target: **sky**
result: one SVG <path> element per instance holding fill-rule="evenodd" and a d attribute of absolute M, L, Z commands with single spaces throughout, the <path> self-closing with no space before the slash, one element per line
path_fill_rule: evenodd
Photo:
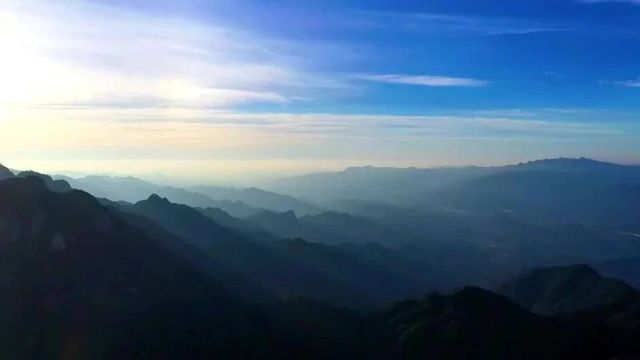
<path fill-rule="evenodd" d="M 218 182 L 252 182 L 260 179 L 363 165 L 396 166 L 498 165 L 549 157 L 588 157 L 623 163 L 640 163 L 640 19 L 640 0 L 462 0 L 402 1 L 362 0 L 330 1 L 256 0 L 95 0 L 0 0 L 0 162 L 15 169 L 31 169 L 51 173 L 104 173 Z"/>

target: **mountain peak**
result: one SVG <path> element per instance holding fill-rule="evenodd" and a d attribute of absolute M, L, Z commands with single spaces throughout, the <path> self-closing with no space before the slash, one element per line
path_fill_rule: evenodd
<path fill-rule="evenodd" d="M 28 178 L 33 177 L 41 179 L 45 183 L 46 187 L 55 192 L 70 192 L 72 189 L 71 185 L 65 180 L 54 180 L 51 176 L 33 171 L 29 170 L 18 173 L 18 177 L 24 178 Z"/>
<path fill-rule="evenodd" d="M 153 193 L 148 197 L 147 201 L 151 202 L 160 203 L 167 203 L 170 201 L 166 198 L 164 198 L 155 193 Z"/>
<path fill-rule="evenodd" d="M 543 159 L 530 161 L 517 164 L 515 167 L 528 169 L 545 170 L 588 170 L 609 169 L 615 167 L 619 167 L 620 165 L 583 157 L 577 158 L 569 158 L 561 157 L 559 158 Z"/>

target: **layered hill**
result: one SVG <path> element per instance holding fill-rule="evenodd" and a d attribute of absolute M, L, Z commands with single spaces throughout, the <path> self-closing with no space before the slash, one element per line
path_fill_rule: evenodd
<path fill-rule="evenodd" d="M 538 270 L 505 286 L 517 303 L 527 301 L 525 308 L 491 291 L 468 287 L 449 295 L 432 294 L 371 313 L 352 311 L 327 302 L 345 301 L 342 296 L 357 296 L 364 287 L 353 286 L 360 282 L 380 291 L 399 279 L 343 251 L 350 247 L 367 247 L 371 258 L 386 251 L 365 245 L 334 247 L 295 240 L 259 243 L 218 224 L 195 209 L 155 196 L 134 205 L 101 201 L 81 191 L 56 192 L 38 175 L 0 180 L 0 336 L 0 356 L 7 358 L 146 358 L 160 359 L 191 358 L 260 359 L 266 354 L 275 359 L 412 359 L 435 358 L 458 359 L 499 359 L 634 358 L 640 351 L 637 344 L 640 337 L 640 297 L 624 284 L 602 278 L 585 266 Z M 244 302 L 252 285 L 290 296 L 285 302 L 266 296 L 253 298 L 252 306 Z M 540 303 L 564 316 L 540 316 L 527 309 L 539 309 Z M 305 299 L 299 295 L 315 297 L 323 301 Z"/>
<path fill-rule="evenodd" d="M 139 215 L 151 220 L 170 233 L 183 239 L 217 263 L 221 264 L 231 271 L 251 280 L 260 286 L 262 290 L 282 299 L 301 296 L 351 307 L 369 307 L 383 304 L 419 291 L 418 286 L 423 284 L 408 276 L 363 260 L 339 248 L 302 241 L 291 241 L 271 236 L 267 237 L 251 237 L 249 233 L 245 233 L 220 225 L 199 211 L 184 205 L 172 203 L 165 198 L 153 195 L 147 199 L 132 205 L 117 205 L 122 211 Z"/>
<path fill-rule="evenodd" d="M 169 246 L 133 228 L 102 206 L 91 195 L 78 191 L 60 193 L 49 190 L 41 178 L 30 176 L 0 181 L 0 290 L 3 295 L 0 301 L 0 331 L 2 338 L 0 353 L 4 358 L 63 358 L 70 352 L 81 358 L 111 358 L 119 356 L 131 357 L 150 353 L 163 354 L 167 358 L 178 352 L 182 354 L 218 354 L 240 355 L 244 351 L 230 345 L 247 337 L 255 330 L 251 312 L 230 297 L 225 288 L 205 275 Z"/>
<path fill-rule="evenodd" d="M 316 206 L 297 199 L 291 196 L 284 195 L 255 188 L 238 188 L 211 186 L 201 186 L 188 189 L 174 186 L 160 185 L 133 177 L 89 176 L 78 178 L 59 176 L 55 179 L 65 180 L 70 183 L 73 188 L 84 190 L 98 197 L 105 198 L 115 201 L 137 202 L 146 199 L 153 193 L 169 199 L 173 202 L 184 204 L 194 207 L 213 208 L 220 208 L 236 217 L 245 217 L 255 214 L 264 209 L 275 211 L 295 211 L 302 214 L 318 213 L 322 210 Z"/>

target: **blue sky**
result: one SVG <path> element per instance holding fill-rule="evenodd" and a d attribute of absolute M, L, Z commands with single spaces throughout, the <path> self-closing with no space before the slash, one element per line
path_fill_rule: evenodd
<path fill-rule="evenodd" d="M 177 172 L 190 179 L 241 179 L 339 168 L 352 165 L 421 166 L 507 163 L 552 156 L 586 156 L 621 162 L 640 163 L 640 33 L 640 1 L 557 0 L 481 1 L 318 1 L 196 0 L 70 1 L 0 0 L 0 41 L 5 55 L 0 61 L 0 73 L 5 81 L 0 87 L 0 129 L 13 139 L 0 145 L 6 164 L 52 171 L 103 172 L 170 175 Z"/>

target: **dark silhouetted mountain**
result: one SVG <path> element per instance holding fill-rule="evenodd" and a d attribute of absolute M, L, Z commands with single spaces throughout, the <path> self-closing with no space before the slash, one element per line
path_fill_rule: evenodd
<path fill-rule="evenodd" d="M 1 164 L 0 165 L 0 181 L 10 178 L 14 177 L 14 173 L 12 171 Z"/>
<path fill-rule="evenodd" d="M 60 192 L 68 192 L 72 190 L 72 188 L 68 182 L 64 180 L 60 179 L 56 180 L 53 179 L 48 175 L 43 174 L 32 171 L 23 171 L 16 176 L 24 178 L 32 176 L 37 177 L 43 180 L 46 185 L 51 191 Z"/>
<path fill-rule="evenodd" d="M 618 280 L 603 278 L 593 269 L 586 265 L 574 265 L 572 266 L 542 268 L 533 270 L 500 287 L 499 292 L 524 307 L 536 313 L 547 315 L 578 312 L 593 309 L 606 304 L 613 304 L 636 294 L 636 290 L 623 282 Z"/>
<path fill-rule="evenodd" d="M 325 210 L 317 206 L 303 201 L 290 196 L 271 192 L 256 188 L 237 189 L 233 188 L 213 186 L 198 186 L 191 188 L 196 192 L 204 194 L 214 199 L 220 200 L 239 201 L 250 205 L 257 208 L 266 209 L 277 212 L 282 212 L 293 211 L 297 214 L 305 215 L 312 214 L 317 214 Z"/>
<path fill-rule="evenodd" d="M 383 359 L 604 359 L 635 359 L 638 353 L 638 334 L 634 329 L 639 308 L 636 302 L 630 301 L 567 317 L 547 317 L 535 314 L 513 303 L 505 297 L 486 290 L 472 287 L 467 287 L 451 295 L 430 294 L 421 300 L 405 301 L 379 313 L 360 315 L 325 304 L 301 300 L 286 302 L 278 312 L 276 326 L 281 332 L 290 333 L 295 343 L 322 350 L 332 346 L 352 354 L 352 358 Z"/>
<path fill-rule="evenodd" d="M 390 256 L 387 263 L 377 262 L 354 249 L 333 246 L 308 242 L 301 239 L 293 239 L 276 243 L 278 249 L 289 258 L 302 263 L 329 278 L 337 279 L 346 286 L 359 292 L 367 294 L 377 304 L 389 304 L 397 300 L 422 294 L 427 289 L 436 289 L 432 279 L 432 275 L 424 271 L 429 269 L 425 267 L 411 266 L 415 264 L 405 264 L 408 260 Z"/>
<path fill-rule="evenodd" d="M 422 247 L 419 252 L 403 247 L 408 240 L 406 233 L 389 231 L 372 220 L 339 213 L 325 213 L 318 215 L 298 217 L 292 212 L 280 213 L 265 211 L 243 220 L 233 218 L 217 209 L 207 211 L 199 210 L 216 221 L 261 242 L 267 241 L 277 246 L 280 251 L 286 251 L 288 255 L 308 265 L 313 265 L 321 272 L 332 271 L 341 267 L 340 262 L 349 258 L 350 266 L 359 267 L 359 274 L 368 272 L 375 273 L 383 280 L 394 278 L 395 283 L 382 286 L 380 291 L 373 291 L 372 285 L 378 287 L 380 283 L 373 279 L 359 280 L 355 272 L 335 273 L 331 276 L 339 277 L 346 282 L 363 283 L 353 287 L 368 288 L 369 293 L 379 293 L 378 298 L 394 298 L 392 289 L 401 289 L 438 290 L 445 291 L 469 282 L 470 269 L 466 266 L 477 266 L 466 254 L 473 245 L 458 246 L 454 245 L 445 250 L 445 242 Z M 483 277 L 476 270 L 473 276 Z M 281 238 L 294 239 L 298 240 L 277 240 Z M 454 257 L 460 261 L 450 261 Z M 444 267 L 444 262 L 451 262 Z M 326 262 L 318 261 L 325 258 Z M 297 246 L 282 246 L 288 244 Z M 329 260 L 334 255 L 333 262 Z"/>
<path fill-rule="evenodd" d="M 265 291 L 281 298 L 296 296 L 302 296 L 343 305 L 360 307 L 374 305 L 373 296 L 358 289 L 349 287 L 344 279 L 332 277 L 293 257 L 289 256 L 279 248 L 268 244 L 256 241 L 235 231 L 217 224 L 213 220 L 196 210 L 185 205 L 171 203 L 166 199 L 153 194 L 149 199 L 141 201 L 130 207 L 122 207 L 122 211 L 131 212 L 146 217 L 173 234 L 184 239 L 230 270 L 251 279 Z M 346 278 L 350 274 L 340 274 Z M 326 267 L 333 266 L 327 262 Z"/>
<path fill-rule="evenodd" d="M 329 304 L 302 298 L 292 298 L 269 309 L 270 317 L 278 333 L 287 334 L 291 346 L 287 349 L 291 359 L 305 359 L 309 358 L 318 359 L 391 359 L 388 347 L 383 346 L 376 341 L 381 326 L 372 326 L 367 316 L 355 311 L 342 308 Z"/>
<path fill-rule="evenodd" d="M 511 358 L 513 350 L 521 351 L 530 344 L 541 341 L 553 327 L 552 323 L 544 318 L 534 315 L 510 302 L 505 298 L 479 288 L 466 288 L 450 296 L 433 294 L 420 301 L 408 301 L 397 305 L 386 314 L 393 327 L 397 329 L 397 339 L 402 358 L 468 359 Z M 510 338 L 509 344 L 504 343 L 504 338 Z"/>
<path fill-rule="evenodd" d="M 638 289 L 640 289 L 640 257 L 629 257 L 625 256 L 623 257 L 600 262 L 594 262 L 593 267 L 604 276 L 612 277 L 621 280 Z"/>
<path fill-rule="evenodd" d="M 0 181 L 0 354 L 9 359 L 76 358 L 225 359 L 284 359 L 507 359 L 630 358 L 638 353 L 640 303 L 637 296 L 571 316 L 553 318 L 536 315 L 493 292 L 468 287 L 452 295 L 430 295 L 419 301 L 406 301 L 386 310 L 365 314 L 316 301 L 299 298 L 297 276 L 317 287 L 316 267 L 326 267 L 325 274 L 354 275 L 353 281 L 377 281 L 381 292 L 395 279 L 361 264 L 338 248 L 296 240 L 273 245 L 288 249 L 278 256 L 304 259 L 312 270 L 268 259 L 275 250 L 257 246 L 185 205 L 173 204 L 157 195 L 135 205 L 103 201 L 107 208 L 87 193 L 75 190 L 63 193 L 50 191 L 42 178 L 31 176 Z M 268 288 L 291 288 L 289 301 L 246 306 L 210 272 L 220 263 L 238 267 L 237 259 Z M 342 296 L 358 296 L 349 291 L 339 296 L 326 294 L 343 290 L 330 283 L 319 288 L 325 297 L 343 301 Z M 175 234 L 171 234 L 136 213 L 144 213 Z"/>
<path fill-rule="evenodd" d="M 391 335 L 398 348 L 398 358 L 410 359 L 570 359 L 588 358 L 593 359 L 609 359 L 628 350 L 619 348 L 613 339 L 612 332 L 602 325 L 582 323 L 577 327 L 578 320 L 574 323 L 538 316 L 510 302 L 507 298 L 485 290 L 469 287 L 449 296 L 431 295 L 420 301 L 410 301 L 397 305 L 385 315 L 395 332 Z"/>
<path fill-rule="evenodd" d="M 422 256 L 409 257 L 397 249 L 402 243 L 401 234 L 392 232 L 382 227 L 372 220 L 339 213 L 325 213 L 318 215 L 298 217 L 292 212 L 280 213 L 266 211 L 243 220 L 232 217 L 218 209 L 199 210 L 217 222 L 262 242 L 268 241 L 293 259 L 314 267 L 319 271 L 341 279 L 352 287 L 364 289 L 371 294 L 375 293 L 378 298 L 394 299 L 399 294 L 413 295 L 426 290 L 447 290 L 460 285 L 462 280 L 455 280 L 431 262 L 433 256 Z M 353 266 L 353 271 L 342 271 L 338 269 Z M 278 240 L 282 238 L 297 240 Z M 376 279 L 369 278 L 374 274 Z M 459 258 L 465 257 L 458 253 Z"/>
<path fill-rule="evenodd" d="M 302 240 L 285 240 L 250 225 L 245 225 L 242 220 L 232 218 L 217 211 L 213 214 L 227 221 L 232 227 L 221 226 L 201 212 L 183 205 L 173 204 L 157 196 L 152 196 L 147 200 L 123 209 L 149 218 L 174 234 L 186 239 L 213 259 L 258 284 L 262 284 L 263 290 L 281 298 L 300 295 L 313 299 L 349 306 L 378 306 L 409 296 L 421 293 L 427 289 L 443 289 L 442 283 L 425 263 L 413 261 L 397 253 L 384 261 L 369 254 L 357 247 L 339 247 L 313 243 Z M 296 217 L 291 211 L 288 216 Z"/>
<path fill-rule="evenodd" d="M 422 286 L 426 289 L 446 290 L 467 284 L 486 286 L 495 286 L 525 269 L 553 264 L 592 263 L 632 254 L 640 254 L 640 243 L 631 237 L 605 228 L 595 228 L 578 225 L 548 226 L 528 224 L 508 214 L 500 213 L 490 216 L 480 216 L 464 214 L 440 214 L 427 211 L 410 211 L 399 209 L 394 213 L 378 219 L 365 218 L 339 213 L 328 213 L 312 216 L 297 217 L 293 212 L 279 213 L 265 211 L 243 220 L 248 223 L 278 236 L 288 238 L 301 238 L 311 242 L 333 245 L 350 244 L 381 244 L 390 251 L 384 254 L 392 259 L 402 258 L 405 263 L 411 263 L 413 268 L 422 269 Z M 359 250 L 367 249 L 350 246 L 354 255 L 360 256 Z"/>
<path fill-rule="evenodd" d="M 0 182 L 0 327 L 0 354 L 3 358 L 26 359 L 75 357 L 80 358 L 210 358 L 216 356 L 242 358 L 270 350 L 235 346 L 258 337 L 268 339 L 266 329 L 252 311 L 229 297 L 228 292 L 161 242 L 147 236 L 115 216 L 88 194 L 78 191 L 59 193 L 50 191 L 41 178 L 30 176 Z M 258 347 L 265 342 L 253 341 L 253 345 Z"/>
<path fill-rule="evenodd" d="M 469 212 L 439 212 L 426 209 L 408 209 L 396 208 L 368 220 L 377 223 L 372 229 L 385 229 L 384 236 L 369 237 L 389 248 L 402 251 L 404 256 L 432 267 L 432 273 L 452 286 L 472 285 L 490 287 L 498 286 L 524 270 L 536 267 L 581 263 L 596 264 L 603 261 L 640 254 L 640 242 L 634 237 L 611 228 L 579 225 L 546 225 L 532 224 L 507 212 L 488 212 L 484 214 Z"/>
<path fill-rule="evenodd" d="M 111 212 L 125 222 L 149 237 L 161 242 L 175 253 L 188 261 L 219 283 L 224 285 L 233 296 L 245 302 L 270 302 L 275 300 L 275 296 L 268 291 L 261 288 L 253 279 L 232 270 L 214 259 L 200 248 L 195 246 L 191 242 L 168 231 L 145 216 L 139 215 L 130 211 L 133 204 L 124 202 L 115 202 L 105 199 L 98 199 L 101 204 L 109 208 Z"/>

